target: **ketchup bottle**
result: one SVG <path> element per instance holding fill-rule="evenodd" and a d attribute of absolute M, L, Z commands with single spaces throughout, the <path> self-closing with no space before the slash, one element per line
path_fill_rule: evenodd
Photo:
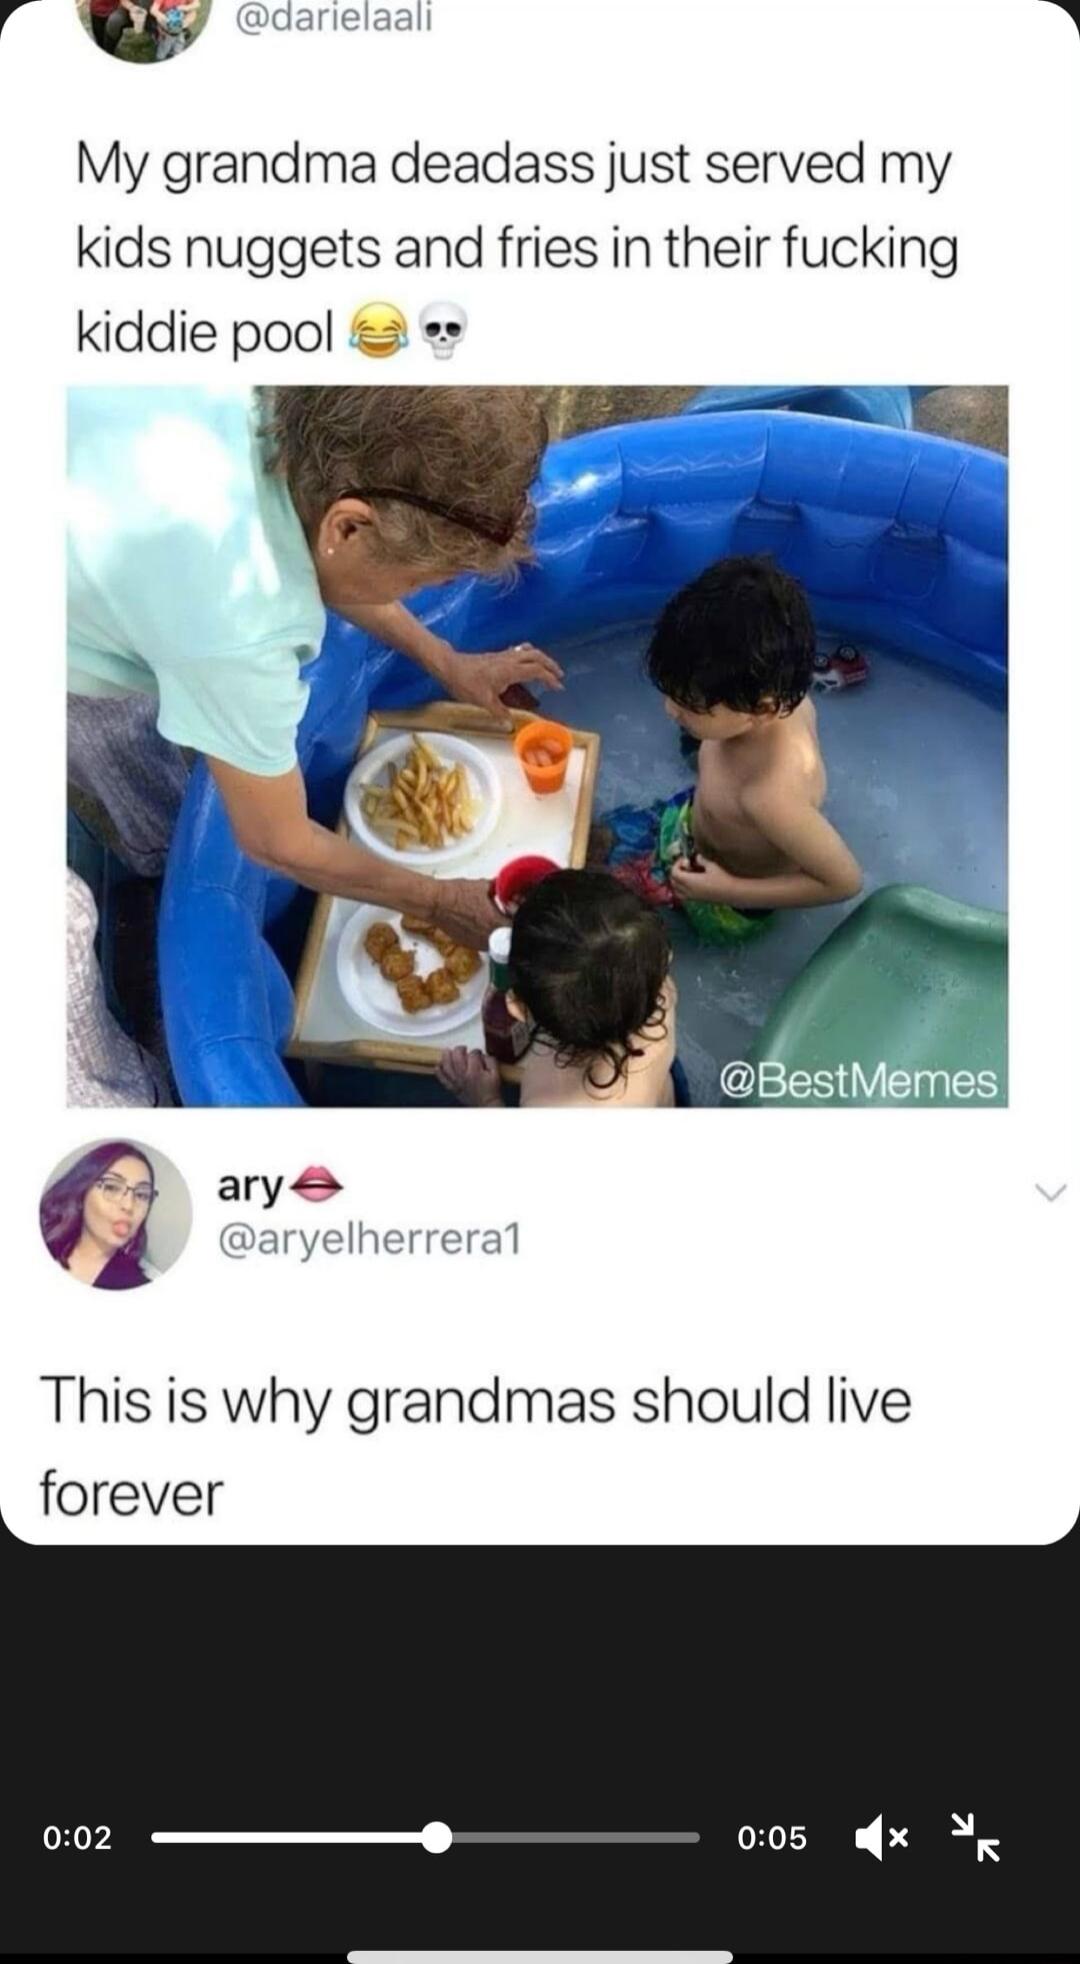
<path fill-rule="evenodd" d="M 487 1054 L 500 1064 L 513 1065 L 519 1061 L 529 1042 L 531 1031 L 528 1022 L 512 1014 L 507 998 L 512 930 L 508 925 L 494 930 L 489 939 L 490 980 L 483 1000 L 482 1017 Z"/>

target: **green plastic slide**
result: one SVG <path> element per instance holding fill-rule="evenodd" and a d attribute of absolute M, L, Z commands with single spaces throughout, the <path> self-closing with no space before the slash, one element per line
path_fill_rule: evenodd
<path fill-rule="evenodd" d="M 831 935 L 786 992 L 749 1054 L 757 1075 L 753 1103 L 761 1107 L 940 1106 L 980 1109 L 1007 1103 L 1007 920 L 1004 914 L 968 906 L 916 885 L 890 885 L 873 892 Z"/>

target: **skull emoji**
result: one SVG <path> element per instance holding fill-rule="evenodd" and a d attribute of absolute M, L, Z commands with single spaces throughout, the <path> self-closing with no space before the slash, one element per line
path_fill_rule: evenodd
<path fill-rule="evenodd" d="M 431 348 L 436 360 L 450 360 L 467 332 L 467 314 L 463 308 L 451 302 L 439 302 L 426 305 L 420 315 L 421 338 Z"/>

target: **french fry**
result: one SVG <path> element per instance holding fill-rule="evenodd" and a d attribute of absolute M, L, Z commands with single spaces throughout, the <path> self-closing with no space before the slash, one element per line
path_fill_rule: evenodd
<path fill-rule="evenodd" d="M 391 766 L 386 784 L 366 786 L 361 795 L 361 808 L 366 819 L 385 841 L 399 851 L 422 847 L 439 850 L 450 839 L 464 837 L 472 830 L 476 816 L 466 770 L 462 764 L 445 765 L 425 738 L 415 735 L 409 752 L 398 766 Z"/>

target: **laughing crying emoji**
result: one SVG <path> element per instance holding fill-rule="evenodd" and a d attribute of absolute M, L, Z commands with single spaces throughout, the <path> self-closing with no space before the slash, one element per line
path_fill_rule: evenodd
<path fill-rule="evenodd" d="M 400 309 L 391 303 L 378 301 L 364 304 L 352 318 L 349 345 L 367 356 L 380 359 L 390 357 L 408 346 L 408 328 L 406 318 Z"/>

